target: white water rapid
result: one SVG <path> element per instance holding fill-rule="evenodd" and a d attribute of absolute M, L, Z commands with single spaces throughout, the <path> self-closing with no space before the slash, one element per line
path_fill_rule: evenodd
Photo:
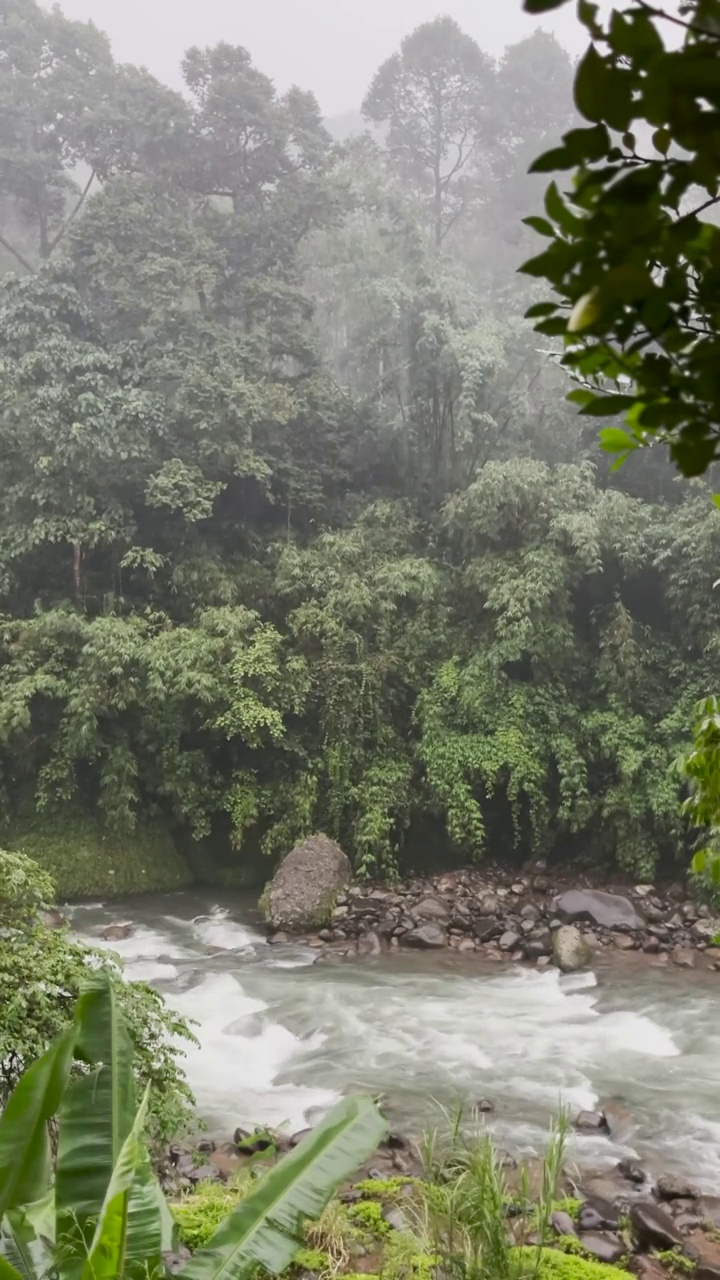
<path fill-rule="evenodd" d="M 297 944 L 269 946 L 242 901 L 226 897 L 221 906 L 196 893 L 73 907 L 73 925 L 83 938 L 96 944 L 111 920 L 133 921 L 134 933 L 123 941 L 102 944 L 122 956 L 127 977 L 154 983 L 174 1008 L 192 1021 L 201 1047 L 189 1049 L 185 1069 L 210 1130 L 226 1137 L 238 1123 L 300 1129 L 347 1091 L 360 1089 L 385 1096 L 389 1113 L 398 1126 L 414 1131 L 433 1121 L 434 1107 L 491 1098 L 497 1105 L 490 1122 L 501 1144 L 518 1154 L 541 1149 L 550 1117 L 562 1105 L 577 1109 L 620 1098 L 632 1121 L 621 1146 L 597 1137 L 577 1138 L 574 1158 L 599 1168 L 635 1152 L 663 1169 L 681 1169 L 714 1190 L 720 1181 L 720 974 L 662 972 L 630 965 L 562 978 L 556 971 L 484 968 L 451 954 L 317 962 L 317 953 Z"/>

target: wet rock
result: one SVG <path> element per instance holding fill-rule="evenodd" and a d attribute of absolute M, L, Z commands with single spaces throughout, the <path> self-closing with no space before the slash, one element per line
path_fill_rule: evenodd
<path fill-rule="evenodd" d="M 683 1239 L 667 1210 L 649 1202 L 642 1202 L 631 1205 L 630 1216 L 634 1235 L 640 1246 L 663 1249 L 671 1249 L 682 1245 Z"/>
<path fill-rule="evenodd" d="M 520 936 L 516 933 L 512 931 L 507 931 L 502 934 L 499 940 L 499 946 L 501 950 L 507 952 L 515 949 L 520 940 Z"/>
<path fill-rule="evenodd" d="M 299 844 L 285 856 L 267 889 L 267 919 L 272 927 L 298 931 L 323 927 L 331 916 L 338 896 L 352 881 L 352 868 L 348 858 L 338 844 L 321 834 L 315 834 Z"/>
<path fill-rule="evenodd" d="M 551 1216 L 551 1225 L 558 1235 L 564 1237 L 577 1235 L 574 1222 L 570 1215 L 562 1211 L 554 1211 Z"/>
<path fill-rule="evenodd" d="M 577 1116 L 575 1122 L 575 1128 L 581 1132 L 599 1132 L 608 1133 L 608 1128 L 604 1114 L 598 1111 L 583 1110 Z"/>
<path fill-rule="evenodd" d="M 269 943 L 274 945 L 289 942 L 289 935 L 283 931 L 277 931 L 268 938 Z"/>
<path fill-rule="evenodd" d="M 288 1145 L 291 1150 L 298 1146 L 303 1139 L 311 1134 L 313 1130 L 309 1126 L 292 1134 L 289 1140 Z"/>
<path fill-rule="evenodd" d="M 635 940 L 627 934 L 619 934 L 617 933 L 612 935 L 612 941 L 616 949 L 627 951 L 635 949 Z"/>
<path fill-rule="evenodd" d="M 428 920 L 434 919 L 439 920 L 447 919 L 450 913 L 447 904 L 435 898 L 428 897 L 423 899 L 418 903 L 412 907 L 412 912 L 417 919 Z"/>
<path fill-rule="evenodd" d="M 684 1178 L 676 1175 L 662 1175 L 657 1181 L 655 1190 L 658 1198 L 662 1201 L 672 1201 L 684 1199 L 692 1201 L 696 1200 L 700 1194 L 699 1190 Z"/>
<path fill-rule="evenodd" d="M 106 941 L 117 941 L 126 939 L 132 936 L 134 932 L 134 925 L 130 922 L 115 922 L 105 928 L 101 936 Z"/>
<path fill-rule="evenodd" d="M 622 1177 L 628 1181 L 638 1185 L 643 1184 L 647 1179 L 647 1174 L 640 1166 L 629 1159 L 624 1159 L 618 1163 L 617 1168 Z"/>
<path fill-rule="evenodd" d="M 660 940 L 656 937 L 649 937 L 643 944 L 642 951 L 647 954 L 657 954 L 660 949 Z"/>
<path fill-rule="evenodd" d="M 358 940 L 358 954 L 363 955 L 379 955 L 384 951 L 382 940 L 378 933 L 374 931 L 369 931 Z"/>
<path fill-rule="evenodd" d="M 186 1174 L 191 1184 L 196 1185 L 205 1181 L 217 1181 L 221 1180 L 221 1174 L 218 1168 L 213 1164 L 206 1164 L 198 1167 L 193 1166 L 192 1170 Z"/>
<path fill-rule="evenodd" d="M 672 961 L 677 967 L 688 968 L 695 968 L 695 956 L 693 951 L 677 946 L 672 950 L 671 957 Z"/>
<path fill-rule="evenodd" d="M 276 1142 L 272 1134 L 266 1131 L 258 1131 L 250 1132 L 238 1127 L 234 1132 L 233 1139 L 239 1151 L 244 1155 L 258 1154 L 272 1149 L 276 1146 Z"/>
<path fill-rule="evenodd" d="M 602 1109 L 612 1140 L 619 1145 L 628 1146 L 637 1128 L 636 1123 L 631 1113 L 623 1102 L 618 1099 L 610 1099 L 603 1103 Z"/>
<path fill-rule="evenodd" d="M 580 932 L 574 925 L 562 925 L 555 933 L 553 939 L 553 954 L 555 962 L 562 972 L 572 972 L 582 969 L 591 963 L 592 953 L 590 948 Z"/>
<path fill-rule="evenodd" d="M 662 1264 L 657 1258 L 645 1255 L 634 1256 L 630 1263 L 630 1270 L 641 1280 L 668 1280 L 668 1274 Z"/>
<path fill-rule="evenodd" d="M 390 1150 L 407 1150 L 409 1145 L 408 1141 L 403 1135 L 396 1132 L 389 1132 L 383 1144 L 383 1146 Z"/>
<path fill-rule="evenodd" d="M 487 1114 L 495 1111 L 495 1103 L 488 1099 L 482 1097 L 475 1105 L 475 1109 L 479 1112 Z"/>
<path fill-rule="evenodd" d="M 610 1231 L 587 1232 L 580 1235 L 580 1241 L 585 1251 L 598 1261 L 603 1263 L 614 1264 L 622 1257 L 625 1251 L 625 1247 L 619 1236 Z"/>
<path fill-rule="evenodd" d="M 404 945 L 416 948 L 425 949 L 439 948 L 447 946 L 447 934 L 443 926 L 437 923 L 428 923 L 411 930 L 402 940 Z"/>
<path fill-rule="evenodd" d="M 458 945 L 458 951 L 464 953 L 475 952 L 475 942 L 470 938 L 463 938 Z"/>
<path fill-rule="evenodd" d="M 552 944 L 539 939 L 531 939 L 524 945 L 524 953 L 527 958 L 533 960 L 538 960 L 544 958 L 549 958 Z"/>
<path fill-rule="evenodd" d="M 553 906 L 558 915 L 570 922 L 588 920 L 599 926 L 614 929 L 642 929 L 645 923 L 643 916 L 629 899 L 619 895 L 597 890 L 582 889 L 568 891 L 560 895 Z"/>
<path fill-rule="evenodd" d="M 473 921 L 473 932 L 476 938 L 481 942 L 485 942 L 497 937 L 501 934 L 502 928 L 497 919 L 490 917 L 482 917 Z"/>
<path fill-rule="evenodd" d="M 538 907 L 532 903 L 528 903 L 521 909 L 520 914 L 522 918 L 531 922 L 532 923 L 536 923 L 541 919 L 542 913 Z"/>
<path fill-rule="evenodd" d="M 409 1232 L 410 1225 L 406 1216 L 397 1206 L 387 1206 L 383 1208 L 382 1215 L 384 1220 L 392 1229 L 402 1233 Z"/>
<path fill-rule="evenodd" d="M 514 883 L 511 887 L 511 893 L 516 896 L 521 896 L 525 893 L 527 888 L 527 884 L 521 881 Z"/>
<path fill-rule="evenodd" d="M 594 1233 L 605 1230 L 612 1230 L 618 1226 L 619 1214 L 612 1204 L 599 1197 L 594 1197 L 592 1201 L 584 1204 L 578 1214 L 578 1229 L 580 1233 Z"/>

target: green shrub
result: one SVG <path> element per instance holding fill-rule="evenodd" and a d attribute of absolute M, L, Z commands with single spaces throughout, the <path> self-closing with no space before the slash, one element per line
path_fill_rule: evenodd
<path fill-rule="evenodd" d="M 62 899 L 120 896 L 155 891 L 166 891 L 183 888 L 191 882 L 191 874 L 176 849 L 168 831 L 160 824 L 139 824 L 134 831 L 119 836 L 89 816 L 62 813 L 52 817 L 41 815 L 24 817 L 12 823 L 2 837 L 6 848 L 24 853 L 51 875 Z"/>
<path fill-rule="evenodd" d="M 365 1200 L 349 1207 L 349 1215 L 353 1223 L 365 1233 L 376 1239 L 380 1239 L 388 1235 L 391 1229 L 383 1216 L 383 1209 L 381 1203 L 375 1200 Z"/>
<path fill-rule="evenodd" d="M 181 1242 L 193 1251 L 205 1245 L 223 1220 L 229 1215 L 253 1187 L 253 1179 L 246 1175 L 240 1180 L 229 1183 L 207 1181 L 202 1183 L 194 1190 L 188 1193 L 178 1202 L 171 1205 L 171 1213 L 176 1224 Z"/>
<path fill-rule="evenodd" d="M 628 1273 L 617 1267 L 562 1252 L 551 1247 L 539 1251 L 528 1246 L 511 1251 L 519 1265 L 519 1275 L 538 1275 L 539 1280 L 628 1280 Z"/>
<path fill-rule="evenodd" d="M 158 992 L 143 983 L 125 983 L 116 959 L 71 940 L 65 930 L 45 927 L 40 912 L 53 906 L 54 888 L 50 876 L 25 855 L 0 850 L 0 989 L 4 993 L 0 1005 L 0 1110 L 22 1073 L 70 1023 L 76 1001 L 91 968 L 104 967 L 112 979 L 133 1042 L 138 1084 L 152 1084 L 149 1129 L 152 1138 L 164 1144 L 193 1125 L 192 1098 L 180 1065 L 182 1054 L 175 1038 L 192 1039 L 186 1023 L 167 1008 Z"/>

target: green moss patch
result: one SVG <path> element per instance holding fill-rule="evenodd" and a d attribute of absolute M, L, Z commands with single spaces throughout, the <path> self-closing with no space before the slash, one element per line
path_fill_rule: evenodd
<path fill-rule="evenodd" d="M 628 1273 L 620 1268 L 550 1248 L 542 1249 L 538 1273 L 540 1280 L 628 1280 Z M 524 1247 L 512 1251 L 521 1263 L 526 1261 L 528 1273 L 534 1274 L 537 1260 L 537 1250 L 530 1247 Z"/>
<path fill-rule="evenodd" d="M 200 1184 L 197 1189 L 189 1193 L 180 1201 L 170 1206 L 181 1242 L 193 1251 L 204 1246 L 227 1216 L 231 1214 L 250 1189 L 250 1183 L 247 1179 L 245 1183 L 229 1184 L 208 1181 Z"/>
<path fill-rule="evenodd" d="M 2 834 L 2 844 L 7 850 L 24 852 L 52 876 L 60 899 L 122 896 L 155 891 L 167 891 L 186 887 L 192 880 L 189 870 L 177 851 L 169 832 L 160 824 L 142 823 L 131 833 L 120 835 L 105 828 L 90 817 L 58 814 L 52 817 L 41 815 L 16 821 Z"/>

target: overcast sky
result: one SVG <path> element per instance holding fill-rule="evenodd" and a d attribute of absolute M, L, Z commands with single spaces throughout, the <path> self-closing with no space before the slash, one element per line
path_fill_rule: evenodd
<path fill-rule="evenodd" d="M 258 67 L 273 78 L 281 92 L 294 83 L 315 93 L 326 116 L 357 108 L 376 67 L 396 49 L 402 37 L 419 23 L 444 13 L 452 15 L 490 54 L 499 55 L 505 46 L 529 34 L 538 23 L 522 13 L 522 0 L 246 0 L 61 0 L 61 7 L 68 16 L 90 19 L 109 34 L 117 60 L 143 64 L 165 82 L 177 84 L 179 62 L 184 50 L 192 44 L 208 45 L 222 40 L 247 47 Z M 561 13 L 544 22 L 575 53 L 585 46 L 571 5 L 565 5 Z"/>

